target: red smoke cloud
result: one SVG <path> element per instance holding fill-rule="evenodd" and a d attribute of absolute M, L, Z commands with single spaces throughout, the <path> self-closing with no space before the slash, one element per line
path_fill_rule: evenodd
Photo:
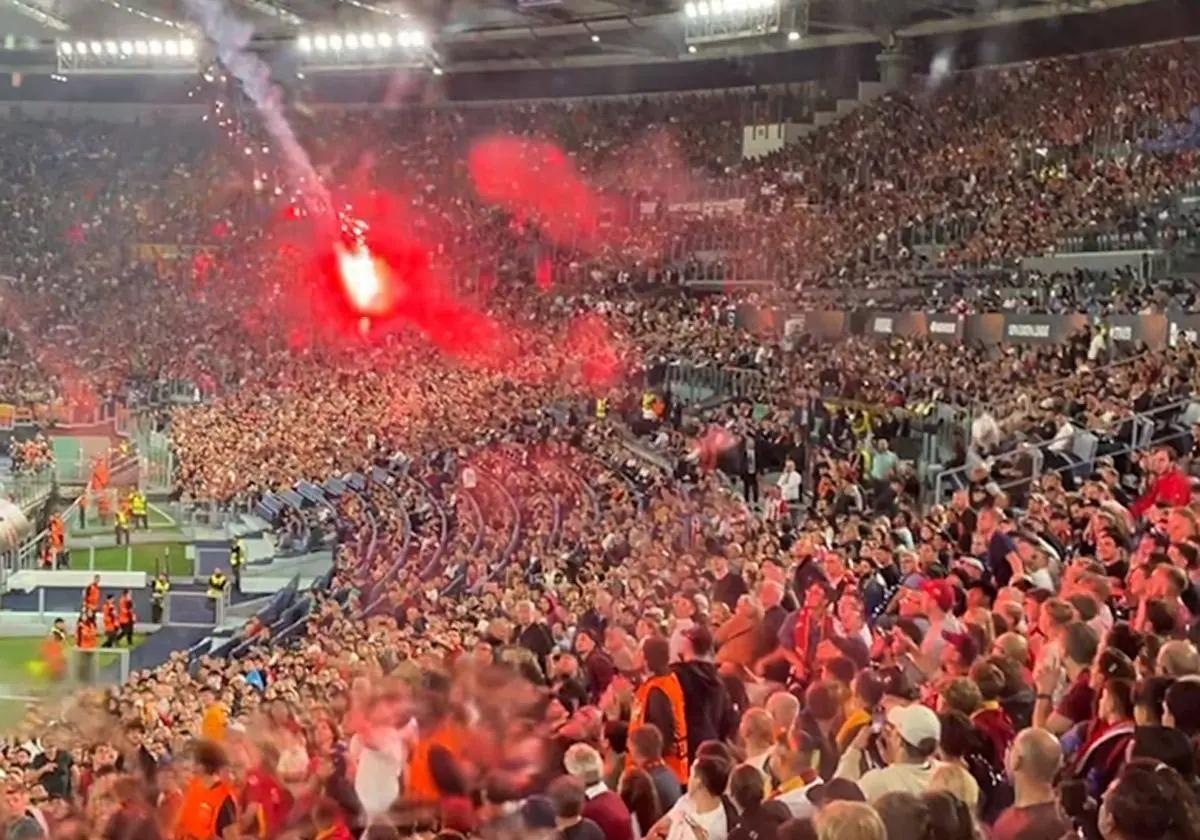
<path fill-rule="evenodd" d="M 521 220 L 534 221 L 547 235 L 560 242 L 589 241 L 595 237 L 602 206 L 601 200 L 580 176 L 575 165 L 559 147 L 547 141 L 522 138 L 508 135 L 496 135 L 477 142 L 469 153 L 468 166 L 477 194 L 484 200 L 502 207 Z"/>

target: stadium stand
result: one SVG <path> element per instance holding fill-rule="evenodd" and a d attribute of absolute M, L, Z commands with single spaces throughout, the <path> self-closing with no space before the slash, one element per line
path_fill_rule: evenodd
<path fill-rule="evenodd" d="M 78 687 L 61 665 L 95 626 L 97 602 L 49 633 L 41 665 L 55 686 L 32 702 L 0 749 L 5 837 L 212 838 L 484 837 L 947 840 L 1061 837 L 1193 840 L 1199 830 L 1200 414 L 1195 257 L 1197 45 L 1178 42 L 955 73 L 885 94 L 767 157 L 742 161 L 735 139 L 755 94 L 745 90 L 622 101 L 519 103 L 297 113 L 296 132 L 323 178 L 376 198 L 370 184 L 405 184 L 412 227 L 436 246 L 429 268 L 454 282 L 405 327 L 345 321 L 300 281 L 303 238 L 319 230 L 251 118 L 205 126 L 0 122 L 0 269 L 4 274 L 0 377 L 12 485 L 58 470 L 105 424 L 151 429 L 171 455 L 162 501 L 197 506 L 274 545 L 273 564 L 327 549 L 329 570 L 155 629 L 120 682 Z M 499 208 L 481 196 L 469 161 L 483 140 L 505 135 L 542 191 L 568 167 L 605 199 L 594 220 L 581 193 L 568 206 Z M 63 544 L 47 529 L 3 554 L 5 577 L 38 565 L 57 575 Z M 98 457 L 106 475 L 150 460 L 137 447 Z M 815 106 L 811 91 L 770 105 L 800 118 Z M 214 574 L 221 561 L 198 540 L 193 578 Z M 5 610 L 28 610 L 43 594 L 4 592 Z M 1109 266 L 1088 262 L 1097 252 L 1141 255 Z M 174 592 L 208 608 L 209 585 Z M 150 590 L 129 598 L 138 615 L 154 609 Z"/>

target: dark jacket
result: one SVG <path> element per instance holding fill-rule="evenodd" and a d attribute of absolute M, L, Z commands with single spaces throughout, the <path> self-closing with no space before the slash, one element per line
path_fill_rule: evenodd
<path fill-rule="evenodd" d="M 700 744 L 707 740 L 732 740 L 737 729 L 738 719 L 728 692 L 713 663 L 704 661 L 692 661 L 673 665 L 672 669 L 677 676 L 683 689 L 689 756 L 694 757 Z"/>

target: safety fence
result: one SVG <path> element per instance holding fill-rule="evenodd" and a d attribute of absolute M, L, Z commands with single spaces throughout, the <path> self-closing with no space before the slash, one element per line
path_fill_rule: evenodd
<path fill-rule="evenodd" d="M 1081 479 L 1091 474 L 1099 457 L 1112 458 L 1114 463 L 1121 463 L 1135 453 L 1166 444 L 1175 444 L 1190 439 L 1189 425 L 1200 420 L 1200 402 L 1189 399 L 1177 401 L 1122 419 L 1113 426 L 1075 431 L 1069 438 L 1032 443 L 1020 443 L 984 462 L 939 470 L 933 476 L 927 504 L 944 504 L 954 490 L 968 486 L 973 471 L 983 466 L 993 475 L 1009 475 L 996 483 L 1000 490 L 1011 493 L 1029 487 L 1044 475 L 1052 473 Z"/>
<path fill-rule="evenodd" d="M 895 337 L 920 339 L 973 346 L 1019 344 L 1058 344 L 1088 328 L 1103 329 L 1108 344 L 1121 355 L 1121 347 L 1139 347 L 1157 349 L 1182 343 L 1200 343 L 1200 314 L 1182 311 L 1134 315 L 1091 316 L 1083 313 L 1063 314 L 986 313 L 965 315 L 956 313 L 870 309 L 854 310 L 828 310 L 795 312 L 785 309 L 744 304 L 730 308 L 729 322 L 736 327 L 759 333 L 780 333 L 794 339 L 808 338 L 820 342 L 836 341 L 849 336 L 867 336 L 885 340 Z"/>

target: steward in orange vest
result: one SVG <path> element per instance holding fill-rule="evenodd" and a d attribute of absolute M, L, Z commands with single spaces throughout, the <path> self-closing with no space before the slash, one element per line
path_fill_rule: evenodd
<path fill-rule="evenodd" d="M 106 638 L 104 644 L 104 648 L 113 647 L 117 638 L 119 630 L 118 617 L 116 605 L 110 593 L 105 600 L 103 607 L 103 616 L 104 630 Z"/>
<path fill-rule="evenodd" d="M 55 621 L 50 633 L 43 642 L 41 652 L 48 676 L 55 681 L 59 680 L 64 676 L 66 668 L 66 660 L 65 651 L 67 639 L 67 634 L 64 620 L 60 618 Z"/>
<path fill-rule="evenodd" d="M 185 789 L 172 836 L 176 840 L 214 840 L 218 838 L 235 836 L 237 832 L 237 805 L 234 789 L 225 776 L 227 760 L 223 751 L 218 745 L 208 741 L 197 741 L 194 747 L 194 759 L 198 770 L 189 781 Z"/>
<path fill-rule="evenodd" d="M 130 590 L 125 589 L 119 599 L 117 619 L 118 625 L 117 643 L 124 638 L 129 646 L 133 647 L 133 637 L 136 618 L 133 599 Z"/>
<path fill-rule="evenodd" d="M 97 574 L 90 585 L 86 588 L 84 598 L 84 605 L 87 610 L 94 611 L 98 610 L 100 606 L 101 595 L 100 578 Z"/>
<path fill-rule="evenodd" d="M 455 720 L 452 713 L 430 727 L 428 734 L 423 735 L 414 747 L 404 778 L 405 786 L 405 798 L 417 802 L 435 802 L 441 798 L 442 792 L 435 779 L 431 762 L 433 750 L 438 747 L 446 751 L 454 760 L 461 760 L 469 753 L 471 741 L 470 731 Z"/>
<path fill-rule="evenodd" d="M 670 655 L 668 639 L 651 637 L 643 645 L 643 655 L 651 674 L 639 687 L 635 696 L 629 728 L 630 733 L 647 723 L 657 726 L 663 737 L 663 761 L 684 785 L 687 781 L 689 773 L 688 741 L 683 690 L 678 678 L 669 668 Z"/>
<path fill-rule="evenodd" d="M 76 630 L 76 644 L 80 649 L 89 650 L 97 648 L 98 644 L 98 633 L 94 614 L 86 609 L 78 620 Z"/>

